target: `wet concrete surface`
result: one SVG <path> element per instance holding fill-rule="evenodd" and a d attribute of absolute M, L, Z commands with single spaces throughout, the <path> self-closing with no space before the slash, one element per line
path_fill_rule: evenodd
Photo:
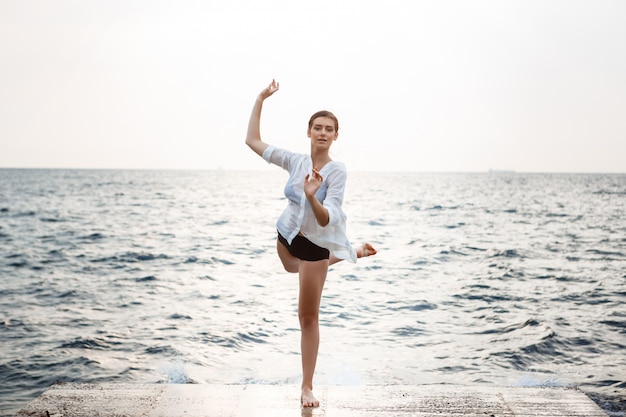
<path fill-rule="evenodd" d="M 299 405 L 299 387 L 286 385 L 214 385 L 118 384 L 95 384 L 61 383 L 53 386 L 17 413 L 16 417 L 241 417 L 261 416 L 266 417 L 311 417 L 318 416 L 341 417 L 374 417 L 409 416 L 426 417 L 459 416 L 482 417 L 603 417 L 607 416 L 593 401 L 578 389 L 558 387 L 513 387 L 446 385 L 316 386 L 315 393 L 321 404 L 318 408 L 303 408 Z"/>

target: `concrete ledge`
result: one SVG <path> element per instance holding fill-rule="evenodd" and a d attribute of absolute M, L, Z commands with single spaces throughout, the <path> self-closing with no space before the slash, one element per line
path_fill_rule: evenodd
<path fill-rule="evenodd" d="M 232 385 L 94 384 L 62 383 L 53 386 L 17 413 L 16 417 L 233 417 L 327 416 L 332 417 L 379 417 L 404 416 L 429 417 L 433 416 L 518 417 L 607 417 L 600 408 L 581 391 L 571 388 L 534 387 L 510 387 L 438 385 L 336 386 L 317 386 L 316 394 L 321 403 L 320 408 L 300 408 L 298 387 L 281 385 Z"/>

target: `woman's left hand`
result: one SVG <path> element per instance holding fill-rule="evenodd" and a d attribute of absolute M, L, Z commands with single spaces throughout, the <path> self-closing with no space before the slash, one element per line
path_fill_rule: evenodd
<path fill-rule="evenodd" d="M 313 167 L 312 175 L 307 174 L 305 178 L 304 187 L 304 191 L 307 199 L 314 198 L 321 185 L 323 181 L 323 178 L 319 172 L 319 170 Z"/>

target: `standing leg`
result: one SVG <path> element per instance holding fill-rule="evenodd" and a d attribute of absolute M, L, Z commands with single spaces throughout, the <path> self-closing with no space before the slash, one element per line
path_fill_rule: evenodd
<path fill-rule="evenodd" d="M 319 333 L 319 310 L 322 293 L 329 266 L 328 259 L 314 262 L 300 261 L 299 270 L 299 278 L 300 284 L 299 295 L 298 312 L 301 330 L 301 346 L 303 378 L 302 383 L 302 395 L 301 399 L 303 407 L 319 407 L 319 402 L 313 394 L 313 377 L 316 365 L 320 338 Z"/>

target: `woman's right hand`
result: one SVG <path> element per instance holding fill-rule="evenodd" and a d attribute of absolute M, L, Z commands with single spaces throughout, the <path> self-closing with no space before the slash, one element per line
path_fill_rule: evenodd
<path fill-rule="evenodd" d="M 260 94 L 259 95 L 260 100 L 264 100 L 274 94 L 279 88 L 279 83 L 277 82 L 273 79 L 269 86 L 262 90 Z"/>

